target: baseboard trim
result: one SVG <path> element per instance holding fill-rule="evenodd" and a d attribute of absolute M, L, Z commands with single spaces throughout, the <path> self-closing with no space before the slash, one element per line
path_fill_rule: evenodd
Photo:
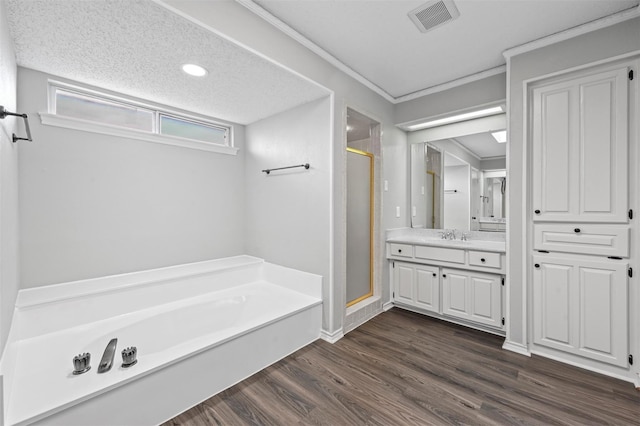
<path fill-rule="evenodd" d="M 505 341 L 502 347 L 505 351 L 506 350 L 520 354 L 526 356 L 531 357 L 531 353 L 528 348 L 528 347 L 519 343 L 517 343 L 505 340 Z"/>
<path fill-rule="evenodd" d="M 594 364 L 589 364 L 582 362 L 583 360 L 579 359 L 579 355 L 575 355 L 573 360 L 561 356 L 565 354 L 559 354 L 548 351 L 548 348 L 544 348 L 537 346 L 532 349 L 532 354 L 550 359 L 559 362 L 579 368 L 624 381 L 632 384 L 636 387 L 638 387 L 638 374 L 627 375 L 622 366 L 616 371 L 608 370 L 606 367 L 602 368 Z M 583 359 L 587 362 L 592 362 L 597 363 L 598 361 Z"/>
<path fill-rule="evenodd" d="M 382 309 L 385 312 L 389 310 L 395 306 L 393 301 L 389 301 L 389 302 L 383 304 Z"/>
<path fill-rule="evenodd" d="M 321 329 L 320 338 L 323 340 L 328 342 L 332 344 L 344 337 L 343 329 L 341 328 L 331 333 Z"/>

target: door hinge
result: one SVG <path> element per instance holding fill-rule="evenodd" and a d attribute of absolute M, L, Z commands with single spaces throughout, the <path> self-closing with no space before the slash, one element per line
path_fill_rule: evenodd
<path fill-rule="evenodd" d="M 629 78 L 629 80 L 633 80 L 634 78 L 634 71 L 632 70 L 630 70 L 628 74 Z"/>
<path fill-rule="evenodd" d="M 628 276 L 631 277 L 633 276 L 633 271 L 632 267 L 629 267 L 628 270 Z"/>
<path fill-rule="evenodd" d="M 392 261 L 392 268 L 395 268 L 395 263 L 396 262 Z"/>
<path fill-rule="evenodd" d="M 503 277 L 502 276 L 501 281 L 502 286 L 506 285 L 505 284 L 505 278 Z"/>
<path fill-rule="evenodd" d="M 630 220 L 633 219 L 633 209 L 629 209 L 628 213 L 628 217 Z"/>
<path fill-rule="evenodd" d="M 501 321 L 502 325 L 505 325 L 505 319 L 503 316 Z"/>
<path fill-rule="evenodd" d="M 631 353 L 628 358 L 629 364 L 632 365 L 633 365 L 633 356 Z"/>

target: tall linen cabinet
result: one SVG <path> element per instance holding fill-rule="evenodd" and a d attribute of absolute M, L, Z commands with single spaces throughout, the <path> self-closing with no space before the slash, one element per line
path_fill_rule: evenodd
<path fill-rule="evenodd" d="M 632 347 L 635 341 L 630 338 L 630 308 L 635 302 L 630 297 L 629 284 L 632 273 L 635 231 L 630 191 L 638 191 L 638 184 L 629 178 L 636 173 L 636 162 L 630 158 L 630 145 L 635 127 L 635 83 L 629 74 L 637 62 L 628 61 L 594 67 L 556 76 L 530 84 L 528 90 L 531 186 L 530 215 L 532 281 L 530 291 L 532 351 L 568 362 L 621 377 L 631 377 Z"/>

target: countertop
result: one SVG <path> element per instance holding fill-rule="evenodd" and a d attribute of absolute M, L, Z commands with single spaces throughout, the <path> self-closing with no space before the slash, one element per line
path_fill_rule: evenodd
<path fill-rule="evenodd" d="M 491 232 L 471 232 L 471 237 L 465 241 L 459 239 L 453 240 L 442 239 L 439 235 L 438 231 L 434 232 L 430 230 L 414 230 L 410 229 L 394 230 L 387 231 L 387 237 L 386 241 L 389 243 L 396 243 L 438 247 L 449 248 L 487 251 L 505 253 L 506 251 L 506 242 L 502 239 L 494 237 Z"/>

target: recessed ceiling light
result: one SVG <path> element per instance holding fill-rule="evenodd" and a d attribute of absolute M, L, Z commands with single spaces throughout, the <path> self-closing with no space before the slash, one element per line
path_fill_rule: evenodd
<path fill-rule="evenodd" d="M 207 70 L 204 68 L 198 65 L 194 64 L 185 64 L 182 66 L 182 70 L 186 73 L 193 76 L 200 77 L 204 76 L 207 74 Z"/>
<path fill-rule="evenodd" d="M 491 133 L 495 140 L 499 143 L 506 143 L 507 139 L 506 130 L 501 130 L 503 131 L 499 131 L 493 132 Z"/>
<path fill-rule="evenodd" d="M 476 118 L 488 116 L 504 112 L 502 106 L 498 106 L 469 112 L 443 118 L 415 124 L 407 127 L 407 129 L 411 131 L 433 127 L 467 120 L 474 118 Z"/>

